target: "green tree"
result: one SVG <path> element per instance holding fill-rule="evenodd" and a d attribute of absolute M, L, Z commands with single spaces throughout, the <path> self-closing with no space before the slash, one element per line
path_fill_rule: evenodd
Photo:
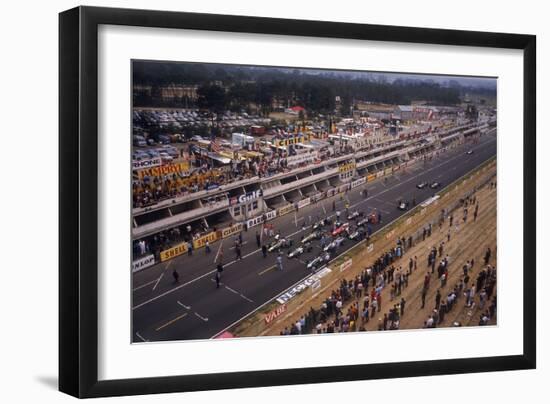
<path fill-rule="evenodd" d="M 217 85 L 212 85 L 209 84 L 200 86 L 197 90 L 197 105 L 201 108 L 216 112 L 217 113 L 223 112 L 226 108 L 227 104 L 227 99 L 225 91 L 223 88 Z"/>

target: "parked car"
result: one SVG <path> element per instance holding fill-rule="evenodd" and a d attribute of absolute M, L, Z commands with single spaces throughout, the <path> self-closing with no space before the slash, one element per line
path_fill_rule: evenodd
<path fill-rule="evenodd" d="M 173 161 L 173 158 L 169 154 L 165 152 L 161 152 L 160 154 L 159 152 L 159 157 L 162 159 L 163 163 L 169 163 Z"/>
<path fill-rule="evenodd" d="M 147 144 L 144 137 L 143 136 L 135 135 L 133 137 L 133 146 L 139 147 L 143 147 L 148 145 Z"/>

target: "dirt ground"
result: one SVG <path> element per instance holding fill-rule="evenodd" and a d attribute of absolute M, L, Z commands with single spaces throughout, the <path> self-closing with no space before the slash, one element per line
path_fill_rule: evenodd
<path fill-rule="evenodd" d="M 454 222 L 451 228 L 447 217 L 441 228 L 434 227 L 431 236 L 424 241 L 420 240 L 407 250 L 402 258 L 393 262 L 396 267 L 402 266 L 404 272 L 408 267 L 409 258 L 417 256 L 417 268 L 409 277 L 407 287 L 391 302 L 389 285 L 383 289 L 381 310 L 367 323 L 357 322 L 368 331 L 378 329 L 378 318 L 382 318 L 403 297 L 406 301 L 404 314 L 400 320 L 400 329 L 421 329 L 434 308 L 437 289 L 444 298 L 459 281 L 463 274 L 462 266 L 467 260 L 474 259 L 475 264 L 469 273 L 470 283 L 475 282 L 478 274 L 483 268 L 483 257 L 487 248 L 491 247 L 492 255 L 489 264 L 496 268 L 496 188 L 485 186 L 474 193 L 479 206 L 477 219 L 474 223 L 473 213 L 474 205 L 470 206 L 467 222 L 462 224 L 462 208 L 457 209 L 453 214 Z M 370 253 L 365 245 L 362 252 L 353 256 L 353 266 L 344 272 L 333 271 L 332 275 L 323 280 L 324 286 L 314 293 L 309 291 L 303 293 L 288 304 L 284 314 L 267 326 L 263 320 L 264 312 L 233 330 L 238 336 L 267 335 L 279 335 L 281 331 L 309 311 L 310 306 L 317 309 L 333 289 L 337 289 L 341 278 L 352 279 L 364 268 L 368 267 L 381 253 L 394 246 L 398 235 L 405 237 L 423 227 L 427 221 L 439 215 L 441 209 L 460 199 L 489 178 L 495 171 L 495 166 L 491 165 L 475 173 L 467 182 L 461 182 L 446 194 L 437 205 L 433 205 L 409 218 L 405 218 L 400 225 L 380 235 L 373 243 L 375 247 Z M 474 307 L 465 307 L 465 298 L 462 294 L 458 297 L 457 302 L 438 327 L 452 326 L 454 322 L 458 322 L 463 326 L 477 326 L 481 312 L 477 294 Z M 449 270 L 446 285 L 442 288 L 436 272 L 431 274 L 431 269 L 427 267 L 427 256 L 433 246 L 438 247 L 443 240 L 445 242 L 443 256 L 449 254 Z M 428 271 L 431 275 L 430 284 L 426 297 L 425 307 L 421 310 L 421 293 L 424 277 Z M 358 303 L 362 309 L 364 297 L 349 299 L 341 309 L 344 314 L 352 304 Z M 492 318 L 490 324 L 496 324 L 496 318 Z M 446 242 L 450 231 L 450 241 Z M 274 304 L 268 311 L 278 306 Z M 437 263 L 441 259 L 438 254 Z"/>

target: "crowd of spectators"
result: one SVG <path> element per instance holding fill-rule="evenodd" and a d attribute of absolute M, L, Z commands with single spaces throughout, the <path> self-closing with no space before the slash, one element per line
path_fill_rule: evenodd
<path fill-rule="evenodd" d="M 389 285 L 394 289 L 396 294 L 394 298 L 400 296 L 402 291 L 408 286 L 408 278 L 414 266 L 405 270 L 400 266 L 396 266 L 397 262 L 403 254 L 405 248 L 403 239 L 399 239 L 395 247 L 389 250 L 376 259 L 372 266 L 366 268 L 354 278 L 349 280 L 343 279 L 338 289 L 332 290 L 319 309 L 310 308 L 309 312 L 281 331 L 281 335 L 291 335 L 317 333 L 317 334 L 356 331 L 365 331 L 364 325 L 377 315 L 381 311 L 382 305 L 382 290 Z M 396 329 L 399 325 L 399 318 L 404 314 L 405 306 L 405 300 L 401 299 L 389 312 L 379 319 L 381 329 Z M 355 300 L 344 312 L 343 308 L 346 303 Z"/>
<path fill-rule="evenodd" d="M 184 171 L 158 176 L 149 175 L 139 176 L 135 175 L 133 182 L 133 208 L 141 208 L 154 205 L 160 201 L 183 196 L 200 191 L 211 190 L 232 182 L 255 177 L 264 178 L 289 171 L 296 168 L 313 164 L 325 159 L 346 155 L 354 152 L 352 146 L 346 146 L 331 148 L 324 146 L 314 151 L 309 150 L 304 153 L 314 153 L 317 158 L 289 165 L 289 157 L 297 154 L 296 150 L 288 152 L 285 150 L 256 152 L 255 156 L 241 156 L 237 159 L 232 159 L 231 163 L 223 164 L 205 155 L 194 152 L 198 149 L 190 148 L 187 161 L 191 165 L 191 169 Z"/>
<path fill-rule="evenodd" d="M 317 334 L 358 331 L 365 331 L 365 324 L 377 317 L 377 330 L 392 330 L 399 329 L 401 319 L 405 314 L 406 300 L 401 295 L 403 290 L 408 287 L 410 275 L 418 269 L 419 264 L 416 256 L 412 257 L 405 264 L 397 265 L 406 249 L 410 249 L 416 242 L 424 241 L 432 235 L 432 224 L 430 223 L 415 235 L 398 239 L 394 247 L 377 258 L 371 266 L 362 270 L 355 278 L 341 281 L 339 288 L 330 293 L 318 309 L 311 307 L 308 313 L 302 316 L 281 331 L 279 335 Z M 441 291 L 448 286 L 450 258 L 445 252 L 445 241 L 441 241 L 438 247 L 432 246 L 427 255 L 427 268 L 421 288 L 421 309 L 425 308 L 425 299 L 431 283 L 438 281 L 434 307 L 423 324 L 423 328 L 435 328 L 442 324 L 446 316 L 464 296 L 464 306 L 470 311 L 476 307 L 476 298 L 480 313 L 478 325 L 487 325 L 496 314 L 497 300 L 495 292 L 497 275 L 494 267 L 489 264 L 492 253 L 490 247 L 485 251 L 483 267 L 477 275 L 475 282 L 471 282 L 470 276 L 475 264 L 473 259 L 467 261 L 462 268 L 463 272 L 458 282 L 443 295 Z M 464 209 L 471 205 L 476 205 L 474 217 L 476 217 L 479 205 L 474 194 L 460 200 L 457 208 Z M 382 307 L 382 290 L 386 287 L 390 287 L 390 309 L 381 316 Z M 453 227 L 452 212 L 442 211 L 441 217 L 436 222 L 441 226 L 445 218 L 449 218 L 449 228 Z M 452 326 L 461 326 L 461 322 L 455 321 Z M 450 229 L 445 240 L 450 242 Z M 462 223 L 467 223 L 467 212 Z"/>

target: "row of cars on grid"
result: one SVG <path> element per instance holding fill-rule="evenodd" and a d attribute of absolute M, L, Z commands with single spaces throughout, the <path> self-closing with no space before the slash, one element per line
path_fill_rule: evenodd
<path fill-rule="evenodd" d="M 239 114 L 229 111 L 216 115 L 206 112 L 195 110 L 133 110 L 133 124 L 136 126 L 182 129 L 186 128 L 217 125 L 215 126 L 226 128 L 259 125 L 269 125 L 270 120 L 254 115 L 250 115 L 244 112 Z"/>
<path fill-rule="evenodd" d="M 437 181 L 428 182 L 424 181 L 417 184 L 416 188 L 420 189 L 424 189 L 429 188 L 433 190 L 440 188 L 442 185 L 442 183 Z M 409 210 L 410 207 L 415 205 L 416 204 L 413 198 L 413 202 L 406 200 L 399 199 L 397 203 L 397 209 L 404 211 Z"/>
<path fill-rule="evenodd" d="M 431 189 L 436 189 L 440 188 L 442 184 L 440 182 L 434 181 L 429 183 L 424 181 L 417 184 L 416 187 L 419 189 L 424 189 L 427 187 L 429 187 Z"/>
<path fill-rule="evenodd" d="M 295 245 L 292 239 L 287 237 L 276 237 L 268 246 L 268 252 L 280 252 L 284 249 L 288 250 L 287 255 L 289 259 L 300 257 L 303 254 L 312 252 L 315 248 L 312 242 L 324 240 L 324 243 L 320 244 L 320 254 L 305 262 L 308 269 L 314 271 L 325 265 L 348 240 L 359 241 L 363 239 L 371 230 L 369 224 L 376 223 L 376 216 L 371 215 L 367 215 L 363 212 L 357 211 L 352 211 L 347 217 L 348 221 L 344 222 L 333 220 L 329 218 L 324 218 L 315 223 L 311 227 L 311 232 L 305 235 L 301 240 L 298 245 Z"/>

